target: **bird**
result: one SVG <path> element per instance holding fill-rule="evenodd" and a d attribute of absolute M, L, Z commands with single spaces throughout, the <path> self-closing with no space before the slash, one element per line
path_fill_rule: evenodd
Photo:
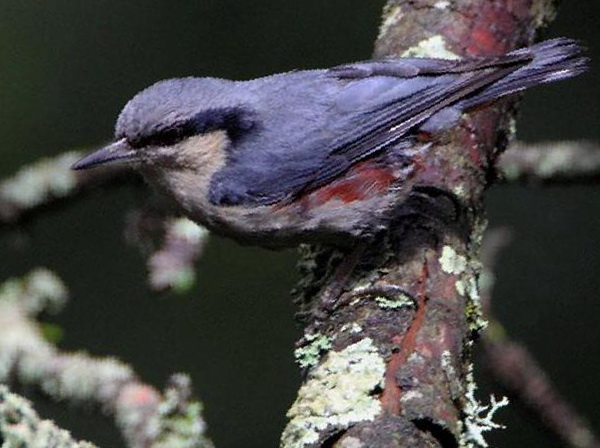
<path fill-rule="evenodd" d="M 457 125 L 464 113 L 537 85 L 570 78 L 585 72 L 589 62 L 580 43 L 566 38 L 556 38 L 497 56 L 459 59 L 414 58 L 393 58 L 352 63 L 325 69 L 297 70 L 244 81 L 205 77 L 187 77 L 159 81 L 134 96 L 125 106 L 116 121 L 114 142 L 80 159 L 72 168 L 81 170 L 109 164 L 127 164 L 140 172 L 148 183 L 170 199 L 179 213 L 215 232 L 246 244 L 275 248 L 293 247 L 306 242 L 345 247 L 367 240 L 386 228 L 410 191 L 409 180 L 418 168 L 419 155 L 431 146 L 421 141 L 420 135 L 435 135 Z"/>

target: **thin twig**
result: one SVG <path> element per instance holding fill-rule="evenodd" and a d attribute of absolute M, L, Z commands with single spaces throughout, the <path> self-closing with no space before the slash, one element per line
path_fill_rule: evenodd
<path fill-rule="evenodd" d="M 484 240 L 482 250 L 482 260 L 484 264 L 484 279 L 481 290 L 484 310 L 490 322 L 490 328 L 483 334 L 482 347 L 486 364 L 494 378 L 533 413 L 548 429 L 561 438 L 572 448 L 600 448 L 600 441 L 589 425 L 558 391 L 547 374 L 534 358 L 532 354 L 521 344 L 512 340 L 500 323 L 494 317 L 491 311 L 491 302 L 493 283 L 493 268 L 502 250 L 510 241 L 510 233 L 505 229 L 495 229 L 487 234 Z"/>
<path fill-rule="evenodd" d="M 178 292 L 185 292 L 192 287 L 196 279 L 195 263 L 202 254 L 209 237 L 208 230 L 188 219 L 183 217 L 175 217 L 170 210 L 161 203 L 153 202 L 130 213 L 128 217 L 125 231 L 126 239 L 140 250 L 147 257 L 148 279 L 150 287 L 156 291 L 174 290 Z"/>
<path fill-rule="evenodd" d="M 114 186 L 120 184 L 116 179 L 127 182 L 135 178 L 128 169 L 121 166 L 114 166 L 101 169 L 85 171 L 74 171 L 69 168 L 84 155 L 81 151 L 70 151 L 54 157 L 41 159 L 30 165 L 24 167 L 11 177 L 0 182 L 0 224 L 13 224 L 18 222 L 23 216 L 37 211 L 53 203 L 72 198 L 87 190 L 91 187 L 103 184 Z"/>
<path fill-rule="evenodd" d="M 556 141 L 552 142 L 529 143 L 515 142 L 499 159 L 499 170 L 503 175 L 506 182 L 520 182 L 530 184 L 563 184 L 596 183 L 600 181 L 600 146 L 597 142 L 581 141 Z"/>

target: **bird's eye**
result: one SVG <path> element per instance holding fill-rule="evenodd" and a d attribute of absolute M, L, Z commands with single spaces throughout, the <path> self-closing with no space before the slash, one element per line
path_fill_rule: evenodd
<path fill-rule="evenodd" d="M 168 127 L 162 127 L 159 129 L 149 126 L 135 135 L 128 135 L 127 140 L 130 146 L 134 148 L 142 148 L 152 146 L 172 146 L 188 137 L 206 133 L 217 130 L 225 130 L 231 139 L 236 139 L 242 136 L 255 126 L 255 122 L 250 115 L 250 114 L 238 108 L 221 108 L 219 109 L 210 109 L 202 111 L 186 120 L 170 124 Z"/>
<path fill-rule="evenodd" d="M 167 128 L 145 135 L 141 135 L 128 139 L 128 143 L 135 148 L 141 148 L 149 146 L 171 146 L 183 140 L 189 133 L 184 124 L 179 126 L 174 126 Z"/>

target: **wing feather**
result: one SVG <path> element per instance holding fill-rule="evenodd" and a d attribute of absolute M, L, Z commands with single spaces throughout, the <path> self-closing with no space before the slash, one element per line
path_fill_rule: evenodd
<path fill-rule="evenodd" d="M 303 72 L 295 72 L 299 83 L 293 84 L 291 80 L 277 86 L 281 93 L 290 96 L 289 111 L 284 110 L 269 123 L 268 133 L 256 137 L 266 139 L 252 144 L 252 148 L 262 144 L 259 153 L 249 147 L 246 151 L 233 150 L 229 166 L 217 173 L 211 184 L 211 201 L 216 204 L 235 205 L 244 203 L 267 204 L 292 201 L 307 192 L 329 183 L 359 162 L 375 155 L 394 145 L 408 145 L 412 138 L 409 133 L 437 113 L 468 97 L 474 92 L 491 85 L 519 68 L 532 59 L 529 54 L 509 54 L 501 57 L 477 60 L 412 59 L 371 61 L 336 67 L 310 76 Z M 281 98 L 273 102 L 274 110 L 281 110 Z M 321 106 L 312 108 L 308 98 L 321 102 Z M 309 127 L 296 129 L 294 125 L 305 125 Z M 313 117 L 313 109 L 321 112 Z M 277 82 L 282 78 L 273 78 L 271 82 Z M 273 128 L 273 122 L 278 123 L 278 129 Z M 304 91 L 311 96 L 302 98 Z"/>
<path fill-rule="evenodd" d="M 497 69 L 486 69 L 479 71 L 466 73 L 458 77 L 452 83 L 441 85 L 435 84 L 420 91 L 416 94 L 390 102 L 374 109 L 364 111 L 361 115 L 362 120 L 352 135 L 346 135 L 334 142 L 326 151 L 328 155 L 321 167 L 307 184 L 303 191 L 317 188 L 343 173 L 350 166 L 372 156 L 402 140 L 410 130 L 422 123 L 441 110 L 452 105 L 476 91 L 506 76 L 518 68 L 518 66 L 510 66 Z"/>
<path fill-rule="evenodd" d="M 256 204 L 264 205 L 293 200 L 338 178 L 355 165 L 392 147 L 410 148 L 417 130 L 436 132 L 454 125 L 462 113 L 476 106 L 539 84 L 569 78 L 585 71 L 589 61 L 582 54 L 582 47 L 572 40 L 559 38 L 496 57 L 460 60 L 413 58 L 378 60 L 343 65 L 326 70 L 292 72 L 239 84 L 243 105 L 255 111 L 260 120 L 252 132 L 232 146 L 227 164 L 212 177 L 210 191 L 210 202 L 223 205 Z"/>

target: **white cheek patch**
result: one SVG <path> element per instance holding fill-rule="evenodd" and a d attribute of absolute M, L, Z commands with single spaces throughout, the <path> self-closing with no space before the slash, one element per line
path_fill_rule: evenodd
<path fill-rule="evenodd" d="M 197 135 L 189 138 L 183 141 L 174 148 L 177 152 L 176 157 L 185 167 L 196 170 L 199 175 L 213 174 L 225 164 L 226 154 L 226 149 L 230 142 L 226 132 L 224 131 L 214 131 L 209 133 Z"/>

